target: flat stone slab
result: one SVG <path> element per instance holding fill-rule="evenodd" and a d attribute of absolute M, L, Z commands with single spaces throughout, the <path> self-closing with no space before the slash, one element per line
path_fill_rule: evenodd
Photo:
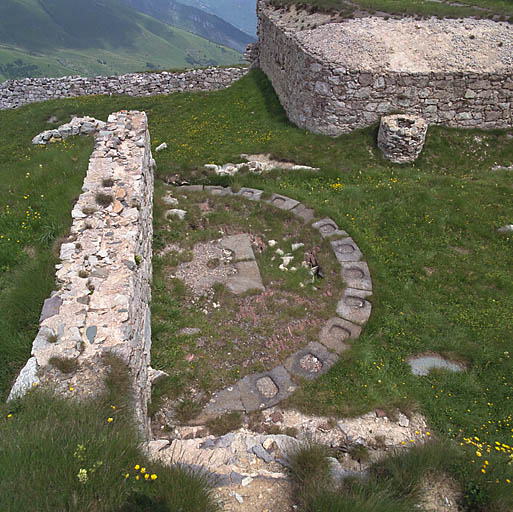
<path fill-rule="evenodd" d="M 295 391 L 296 387 L 293 383 L 287 370 L 283 366 L 279 366 L 271 370 L 272 371 L 247 376 L 238 383 L 238 388 L 240 392 L 240 397 L 245 410 L 247 412 L 258 410 L 270 407 L 277 404 L 282 400 L 288 397 Z M 270 378 L 278 390 L 274 396 L 264 396 L 259 389 L 259 382 L 266 378 Z"/>
<path fill-rule="evenodd" d="M 251 240 L 248 234 L 239 234 L 227 236 L 221 239 L 220 246 L 233 252 L 235 261 L 240 260 L 255 260 L 254 253 L 251 244 Z"/>
<path fill-rule="evenodd" d="M 297 204 L 294 208 L 290 210 L 291 213 L 297 217 L 301 218 L 305 223 L 311 222 L 314 218 L 315 217 L 315 213 L 313 209 L 307 207 L 301 203 Z"/>
<path fill-rule="evenodd" d="M 263 201 L 276 207 L 287 211 L 292 209 L 297 206 L 299 202 L 295 200 L 285 196 L 277 194 L 273 194 L 271 198 Z"/>
<path fill-rule="evenodd" d="M 362 326 L 369 319 L 373 305 L 365 298 L 372 294 L 368 291 L 349 288 L 344 289 L 344 294 L 337 306 L 337 314 L 344 319 Z"/>
<path fill-rule="evenodd" d="M 350 347 L 346 342 L 346 340 L 352 340 L 356 339 L 360 336 L 362 328 L 358 325 L 338 317 L 329 319 L 322 329 L 319 336 L 319 341 L 327 348 L 339 354 Z"/>
<path fill-rule="evenodd" d="M 178 186 L 179 191 L 194 191 L 192 192 L 199 191 L 203 191 L 203 185 L 183 185 L 179 187 Z"/>
<path fill-rule="evenodd" d="M 465 366 L 461 363 L 448 360 L 439 355 L 433 354 L 435 355 L 430 355 L 413 357 L 407 360 L 413 374 L 417 376 L 427 376 L 432 369 L 442 369 L 454 372 L 461 372 L 465 370 Z"/>
<path fill-rule="evenodd" d="M 335 364 L 338 359 L 336 355 L 328 351 L 324 345 L 314 342 L 310 342 L 305 348 L 298 351 L 289 357 L 284 364 L 285 368 L 293 375 L 311 380 L 327 372 L 329 368 Z"/>
<path fill-rule="evenodd" d="M 359 261 L 363 256 L 359 248 L 352 238 L 348 237 L 343 239 L 331 241 L 331 245 L 337 259 L 340 263 L 353 262 Z"/>
<path fill-rule="evenodd" d="M 245 198 L 251 200 L 256 201 L 260 200 L 263 193 L 263 191 L 258 189 L 246 188 L 242 188 L 235 194 L 234 194 Z"/>
<path fill-rule="evenodd" d="M 235 266 L 237 270 L 237 274 L 228 277 L 226 284 L 227 288 L 233 293 L 237 295 L 244 293 L 250 290 L 265 290 L 258 265 L 253 259 L 252 261 L 244 261 L 236 263 Z"/>
<path fill-rule="evenodd" d="M 59 314 L 59 311 L 62 304 L 62 298 L 58 295 L 54 295 L 53 297 L 49 298 L 44 301 L 42 311 L 40 316 L 39 323 L 41 323 L 45 320 L 51 317 Z"/>
<path fill-rule="evenodd" d="M 342 277 L 347 285 L 349 287 L 363 290 L 372 291 L 372 281 L 367 263 L 362 261 L 346 263 L 342 263 Z"/>
<path fill-rule="evenodd" d="M 205 186 L 204 189 L 206 191 L 212 195 L 217 195 L 222 196 L 229 195 L 233 195 L 232 191 L 230 187 L 214 186 Z"/>
<path fill-rule="evenodd" d="M 30 357 L 26 364 L 20 372 L 9 394 L 7 401 L 24 396 L 28 390 L 35 386 L 41 384 L 37 374 L 37 364 L 36 357 Z"/>
<path fill-rule="evenodd" d="M 227 412 L 236 411 L 244 411 L 244 407 L 241 400 L 240 393 L 238 385 L 234 385 L 229 387 L 214 394 L 214 395 L 204 408 L 202 415 L 210 416 L 223 414 Z"/>
<path fill-rule="evenodd" d="M 336 236 L 349 237 L 348 233 L 343 230 L 340 230 L 338 226 L 332 219 L 328 218 L 324 218 L 312 224 L 313 228 L 319 231 L 322 237 L 325 238 Z"/>

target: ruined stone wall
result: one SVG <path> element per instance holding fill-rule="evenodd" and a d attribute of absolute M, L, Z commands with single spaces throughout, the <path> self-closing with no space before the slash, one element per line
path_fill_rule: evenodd
<path fill-rule="evenodd" d="M 16 381 L 9 398 L 21 395 L 35 383 L 41 383 L 67 396 L 87 397 L 96 395 L 103 387 L 103 378 L 108 368 L 104 356 L 110 354 L 120 357 L 128 366 L 131 372 L 137 420 L 142 430 L 148 434 L 147 406 L 151 391 L 149 375 L 151 340 L 150 313 L 152 258 L 153 162 L 146 114 L 134 111 L 111 114 L 105 127 L 95 135 L 95 145 L 80 196 L 71 213 L 73 220 L 69 238 L 60 248 L 60 262 L 56 267 L 56 280 L 58 288 L 44 304 L 40 320 L 40 329 L 33 343 L 31 358 Z M 63 361 L 77 367 L 69 373 L 61 371 Z"/>
<path fill-rule="evenodd" d="M 20 80 L 11 80 L 0 84 L 0 110 L 19 107 L 25 104 L 55 99 L 92 95 L 114 95 L 147 96 L 185 91 L 205 91 L 221 89 L 227 87 L 240 78 L 247 72 L 247 68 L 214 68 L 192 70 L 181 72 L 137 73 L 106 77 L 102 76 L 90 78 L 76 76 L 57 78 L 28 78 Z"/>
<path fill-rule="evenodd" d="M 502 66 L 498 72 L 468 72 L 444 70 L 433 63 L 433 72 L 427 70 L 399 72 L 359 65 L 358 51 L 363 56 L 368 50 L 366 43 L 358 47 L 358 41 L 347 41 L 347 45 L 353 45 L 354 58 L 348 60 L 351 64 L 345 65 L 320 58 L 316 47 L 307 43 L 314 38 L 314 30 L 298 32 L 280 22 L 280 18 L 273 9 L 261 3 L 258 10 L 259 20 L 259 65 L 269 78 L 290 120 L 298 126 L 316 133 L 335 135 L 368 126 L 378 121 L 383 115 L 393 113 L 418 114 L 430 123 L 454 127 L 479 128 L 504 128 L 513 126 L 513 65 Z M 325 46 L 330 47 L 328 25 L 324 25 Z M 511 28 L 504 38 L 511 43 Z"/>

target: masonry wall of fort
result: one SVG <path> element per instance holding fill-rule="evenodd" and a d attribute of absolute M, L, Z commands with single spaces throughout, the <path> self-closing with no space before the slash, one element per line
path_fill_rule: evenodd
<path fill-rule="evenodd" d="M 33 343 L 31 357 L 12 389 L 9 399 L 23 394 L 34 384 L 45 384 L 63 395 L 77 397 L 95 396 L 103 387 L 104 376 L 108 370 L 107 356 L 112 354 L 123 360 L 130 369 L 137 420 L 142 432 L 149 434 L 147 404 L 151 395 L 151 374 L 150 361 L 151 339 L 150 310 L 152 262 L 152 225 L 154 168 L 145 113 L 122 111 L 109 116 L 108 121 L 95 135 L 95 148 L 91 156 L 81 194 L 71 213 L 73 221 L 68 239 L 60 247 L 60 262 L 56 267 L 57 290 L 44 302 L 38 334 Z"/>
<path fill-rule="evenodd" d="M 327 16 L 313 15 L 298 21 L 298 13 L 273 8 L 261 1 L 258 8 L 259 22 L 258 64 L 269 78 L 290 120 L 300 127 L 322 134 L 335 135 L 374 124 L 385 114 L 396 113 L 419 114 L 430 124 L 472 128 L 503 128 L 513 126 L 513 30 L 511 25 L 484 20 L 386 20 L 382 18 L 364 18 L 335 23 Z"/>
<path fill-rule="evenodd" d="M 247 68 L 234 67 L 230 68 L 219 68 L 214 67 L 206 69 L 197 69 L 180 72 L 136 73 L 108 77 L 100 76 L 91 78 L 76 76 L 57 78 L 28 78 L 20 80 L 11 80 L 0 84 L 0 109 L 14 108 L 31 103 L 55 99 L 94 95 L 113 95 L 148 96 L 185 91 L 205 91 L 221 89 L 227 87 L 240 78 L 247 72 Z"/>

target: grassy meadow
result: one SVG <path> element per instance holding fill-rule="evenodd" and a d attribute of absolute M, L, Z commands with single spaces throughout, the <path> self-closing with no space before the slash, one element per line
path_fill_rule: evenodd
<path fill-rule="evenodd" d="M 42 302 L 52 289 L 56 242 L 68 229 L 73 198 L 79 194 L 93 140 L 76 138 L 45 148 L 31 147 L 30 138 L 51 125 L 45 122 L 54 114 L 62 124 L 72 115 L 91 115 L 105 120 L 110 112 L 124 108 L 143 110 L 148 114 L 153 148 L 166 141 L 169 149 L 154 154 L 157 161 L 156 242 L 166 234 L 157 228 L 163 206 L 158 198 L 166 192 L 166 181 L 177 174 L 191 182 L 255 187 L 288 195 L 316 209 L 317 214 L 331 217 L 356 240 L 369 264 L 374 284 L 373 313 L 359 340 L 323 378 L 302 385 L 287 404 L 304 411 L 329 416 L 357 415 L 378 407 L 423 412 L 435 437 L 450 444 L 458 457 L 428 464 L 447 464 L 446 470 L 460 482 L 466 493 L 466 510 L 507 512 L 513 508 L 512 407 L 513 397 L 511 315 L 513 308 L 513 235 L 497 233 L 497 227 L 513 223 L 512 171 L 491 169 L 497 164 L 513 165 L 513 130 L 457 130 L 431 126 L 423 153 L 414 165 L 398 166 L 385 162 L 376 146 L 376 126 L 335 138 L 313 135 L 289 123 L 266 77 L 256 69 L 228 89 L 212 93 L 183 93 L 151 98 L 95 97 L 48 102 L 0 113 L 0 167 L 3 183 L 0 194 L 0 383 L 4 399 L 15 375 L 28 357 Z M 166 363 L 159 368 L 173 372 L 181 366 L 179 340 L 168 330 L 159 328 L 164 309 L 169 312 L 168 322 L 174 323 L 179 304 L 156 258 L 154 285 L 155 350 Z M 322 169 L 314 176 L 306 172 L 277 172 L 261 175 L 240 174 L 230 179 L 206 174 L 202 164 L 240 161 L 239 154 L 262 152 Z M 464 362 L 467 371 L 457 374 L 439 371 L 424 377 L 413 377 L 406 362 L 411 355 L 436 352 Z M 3 405 L 2 429 L 9 428 L 17 414 Z M 305 510 L 347 510 L 343 508 L 325 508 L 303 505 Z M 368 491 L 352 488 L 363 499 Z M 394 494 L 398 501 L 412 498 Z M 0 440 L 0 453 L 5 453 L 5 445 Z M 428 467 L 419 455 L 420 467 Z"/>

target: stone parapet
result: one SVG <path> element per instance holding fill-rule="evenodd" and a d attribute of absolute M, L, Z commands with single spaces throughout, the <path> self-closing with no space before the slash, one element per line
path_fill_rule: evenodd
<path fill-rule="evenodd" d="M 273 8 L 261 1 L 258 8 L 259 64 L 270 80 L 290 120 L 298 126 L 316 133 L 334 136 L 374 124 L 384 115 L 400 112 L 419 115 L 431 124 L 468 128 L 510 128 L 513 124 L 513 59 L 510 51 L 513 47 L 513 32 L 510 25 L 484 20 L 430 20 L 417 21 L 373 19 L 369 18 L 300 29 L 287 20 L 287 13 Z M 406 33 L 411 34 L 411 47 L 402 47 Z M 451 38 L 444 37 L 450 29 Z"/>
<path fill-rule="evenodd" d="M 95 145 L 80 196 L 71 213 L 73 220 L 69 238 L 61 245 L 56 277 L 58 288 L 44 304 L 40 320 L 40 328 L 32 348 L 32 356 L 13 387 L 9 399 L 21 395 L 34 383 L 40 382 L 62 394 L 84 397 L 95 396 L 103 387 L 103 378 L 108 367 L 104 357 L 111 354 L 122 359 L 130 369 L 138 423 L 144 433 L 148 434 L 147 406 L 151 391 L 149 374 L 151 341 L 150 310 L 152 262 L 153 162 L 146 114 L 135 111 L 110 114 L 105 128 L 96 134 Z"/>
<path fill-rule="evenodd" d="M 247 68 L 236 67 L 230 68 L 213 68 L 189 70 L 182 72 L 132 73 L 119 76 L 112 76 L 108 77 L 100 76 L 91 78 L 76 76 L 71 76 L 59 78 L 28 78 L 20 80 L 11 80 L 0 84 L 0 110 L 19 107 L 26 104 L 48 100 L 93 95 L 111 95 L 148 96 L 186 91 L 207 91 L 221 89 L 227 87 L 247 73 Z"/>

